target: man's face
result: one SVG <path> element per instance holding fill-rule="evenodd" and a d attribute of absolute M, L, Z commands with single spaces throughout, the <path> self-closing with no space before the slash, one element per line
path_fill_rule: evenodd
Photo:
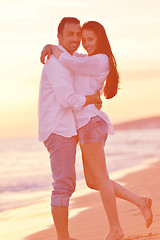
<path fill-rule="evenodd" d="M 73 23 L 66 23 L 64 27 L 62 35 L 60 33 L 58 36 L 59 40 L 59 44 L 63 47 L 72 55 L 78 48 L 80 44 L 81 38 L 81 28 L 79 24 Z"/>

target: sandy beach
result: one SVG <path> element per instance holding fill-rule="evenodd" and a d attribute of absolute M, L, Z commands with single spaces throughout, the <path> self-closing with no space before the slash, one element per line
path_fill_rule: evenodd
<path fill-rule="evenodd" d="M 153 163 L 146 168 L 136 171 L 128 174 L 123 177 L 118 179 L 118 182 L 123 183 L 129 189 L 133 191 L 141 196 L 147 196 L 153 199 L 153 206 L 152 208 L 154 216 L 154 220 L 153 223 L 149 229 L 146 229 L 144 219 L 139 210 L 139 209 L 132 204 L 121 199 L 117 199 L 118 210 L 119 214 L 120 221 L 126 237 L 122 238 L 126 240 L 133 239 L 160 239 L 160 201 L 159 203 L 160 195 L 159 185 L 160 183 L 160 161 Z M 85 208 L 85 210 L 80 211 L 77 215 L 71 218 L 69 222 L 69 228 L 71 237 L 76 239 L 87 240 L 99 240 L 104 238 L 108 231 L 108 222 L 105 214 L 103 208 L 100 197 L 98 192 L 92 191 L 91 193 L 83 196 L 74 197 L 71 205 L 71 209 L 81 209 Z M 36 233 L 27 237 L 26 240 L 56 240 L 56 235 L 55 230 L 53 225 L 50 228 Z"/>

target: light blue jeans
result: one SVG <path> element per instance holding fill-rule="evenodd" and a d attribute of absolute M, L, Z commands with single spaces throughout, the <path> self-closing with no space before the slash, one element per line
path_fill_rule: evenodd
<path fill-rule="evenodd" d="M 50 161 L 52 173 L 53 181 L 52 186 L 53 184 L 53 189 L 51 197 L 51 206 L 63 206 L 68 207 L 70 198 L 75 189 L 76 183 L 75 161 L 76 151 L 76 137 L 74 136 L 70 138 L 64 137 L 53 133 L 43 142 L 46 147 L 50 155 Z"/>

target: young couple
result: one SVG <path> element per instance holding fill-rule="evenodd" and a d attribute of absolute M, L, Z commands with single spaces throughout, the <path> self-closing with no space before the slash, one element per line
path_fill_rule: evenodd
<path fill-rule="evenodd" d="M 115 60 L 104 28 L 100 23 L 93 21 L 85 22 L 81 28 L 79 19 L 69 17 L 65 17 L 60 22 L 58 28 L 58 35 L 59 45 L 46 45 L 41 54 L 41 62 L 44 63 L 46 55 L 48 58 L 43 69 L 40 86 L 39 105 L 39 140 L 43 141 L 50 155 L 51 168 L 53 179 L 53 189 L 51 199 L 51 207 L 58 240 L 70 240 L 68 229 L 68 209 L 70 196 L 74 192 L 76 180 L 75 171 L 75 159 L 77 139 L 76 136 L 78 132 L 78 138 L 81 149 L 85 179 L 88 187 L 99 191 L 106 215 L 107 215 L 110 229 L 104 240 L 117 240 L 123 238 L 124 234 L 119 222 L 116 203 L 116 197 L 126 200 L 136 205 L 140 210 L 145 220 L 147 229 L 151 225 L 153 217 L 151 209 L 152 199 L 141 197 L 132 192 L 109 178 L 109 176 L 106 165 L 104 146 L 108 134 L 112 133 L 112 126 L 108 117 L 105 113 L 99 110 L 101 103 L 98 91 L 103 89 L 104 95 L 107 99 L 114 97 L 117 93 L 119 81 L 119 77 Z M 82 38 L 82 44 L 88 55 L 75 53 L 79 45 Z"/>

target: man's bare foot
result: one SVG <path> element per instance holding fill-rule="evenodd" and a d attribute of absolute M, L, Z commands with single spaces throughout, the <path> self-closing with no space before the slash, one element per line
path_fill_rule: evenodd
<path fill-rule="evenodd" d="M 123 232 L 121 231 L 123 230 L 119 230 L 115 231 L 110 231 L 106 237 L 105 240 L 119 240 L 123 238 L 124 236 Z"/>
<path fill-rule="evenodd" d="M 143 215 L 146 222 L 146 228 L 149 228 L 153 221 L 153 216 L 151 208 L 152 206 L 152 199 L 148 198 L 143 198 L 142 196 L 143 204 L 140 208 L 141 211 Z"/>

